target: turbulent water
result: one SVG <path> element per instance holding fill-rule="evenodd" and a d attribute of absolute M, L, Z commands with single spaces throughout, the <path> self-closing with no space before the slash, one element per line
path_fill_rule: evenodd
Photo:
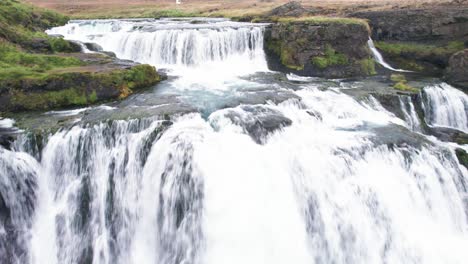
<path fill-rule="evenodd" d="M 443 83 L 438 85 L 427 87 L 423 90 L 426 97 L 426 101 L 424 106 L 428 123 L 434 126 L 438 126 L 454 128 L 462 131 L 468 134 L 468 96 L 464 93 L 454 88 L 447 84 Z"/>
<path fill-rule="evenodd" d="M 196 21 L 78 21 L 50 31 L 85 42 L 94 40 L 106 49 L 126 59 L 133 59 L 169 69 L 173 77 L 155 91 L 134 98 L 131 104 L 141 104 L 160 97 L 177 94 L 199 110 L 188 114 L 181 113 L 168 118 L 164 115 L 99 122 L 82 122 L 47 135 L 21 134 L 9 150 L 0 147 L 0 263 L 145 263 L 158 264 L 181 263 L 234 263 L 337 263 L 465 263 L 468 258 L 468 216 L 467 199 L 468 171 L 457 162 L 452 146 L 419 135 L 419 120 L 411 100 L 400 98 L 405 121 L 387 111 L 372 97 L 359 101 L 344 93 L 340 84 L 292 75 L 280 80 L 266 69 L 262 46 L 263 25 L 241 24 L 220 20 Z M 63 112 L 48 112 L 47 116 L 90 118 L 94 112 L 119 113 L 127 106 L 120 105 Z M 454 92 L 446 87 L 428 87 L 424 91 L 432 107 L 445 104 L 430 101 Z M 465 123 L 453 117 L 452 109 L 447 111 L 452 127 L 466 126 L 466 100 L 465 107 Z M 193 83 L 194 73 L 216 80 Z M 131 105 L 132 109 L 159 107 L 163 105 Z M 433 117 L 433 124 L 440 124 L 442 117 Z M 245 67 L 245 72 L 228 72 Z M 213 98 L 223 103 L 210 105 Z M 13 121 L 1 121 L 10 127 Z"/>

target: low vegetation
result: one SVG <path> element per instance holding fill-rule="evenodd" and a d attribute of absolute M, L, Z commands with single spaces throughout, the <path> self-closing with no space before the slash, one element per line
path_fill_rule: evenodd
<path fill-rule="evenodd" d="M 420 90 L 408 84 L 408 82 L 406 78 L 403 74 L 392 74 L 390 77 L 391 81 L 394 82 L 393 88 L 400 91 L 411 92 L 415 92 L 416 94 Z"/>
<path fill-rule="evenodd" d="M 109 99 L 123 99 L 138 89 L 150 86 L 159 81 L 160 77 L 152 66 L 146 65 L 140 65 L 134 66 L 129 69 L 121 67 L 117 64 L 110 64 L 113 60 L 105 55 L 91 54 L 93 62 L 84 62 L 82 54 L 72 52 L 80 51 L 79 45 L 62 39 L 48 36 L 44 33 L 45 29 L 55 26 L 63 25 L 68 21 L 68 17 L 43 9 L 34 7 L 15 0 L 1 0 L 0 5 L 0 93 L 2 97 L 1 111 L 44 110 L 55 108 L 86 105 Z"/>
<path fill-rule="evenodd" d="M 319 56 L 312 58 L 312 62 L 313 64 L 321 69 L 336 65 L 345 65 L 349 63 L 348 57 L 344 54 L 337 52 L 329 45 L 327 45 L 325 49 L 325 55 L 323 56 Z"/>
<path fill-rule="evenodd" d="M 25 52 L 13 45 L 5 41 L 0 41 L 0 88 L 5 87 L 4 83 L 15 79 L 28 77 L 31 78 L 42 77 L 46 76 L 48 71 L 59 68 L 82 66 L 84 63 L 80 60 L 73 57 L 54 55 L 37 54 Z"/>
<path fill-rule="evenodd" d="M 418 54 L 421 56 L 448 56 L 458 51 L 464 49 L 464 43 L 461 41 L 453 41 L 441 46 L 411 43 L 387 42 L 376 42 L 376 46 L 378 49 L 391 56 L 400 56 L 406 53 L 411 53 Z"/>
<path fill-rule="evenodd" d="M 298 22 L 303 23 L 320 25 L 325 24 L 340 24 L 355 25 L 359 25 L 364 26 L 369 29 L 369 26 L 366 20 L 361 19 L 357 18 L 333 17 L 317 16 L 308 16 L 306 17 L 295 17 L 277 18 L 277 21 L 281 23 L 293 23 Z"/>

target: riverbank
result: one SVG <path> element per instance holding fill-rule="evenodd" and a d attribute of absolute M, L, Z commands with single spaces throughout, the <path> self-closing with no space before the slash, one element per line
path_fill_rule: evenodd
<path fill-rule="evenodd" d="M 99 53 L 85 54 L 81 53 L 84 44 L 65 40 L 62 36 L 49 36 L 43 32 L 49 28 L 65 24 L 70 19 L 63 15 L 45 9 L 39 8 L 11 0 L 0 2 L 0 112 L 14 112 L 28 110 L 47 110 L 57 108 L 88 105 L 108 100 L 125 98 L 135 90 L 153 85 L 159 81 L 160 77 L 152 66 L 126 62 L 116 59 L 110 54 Z"/>

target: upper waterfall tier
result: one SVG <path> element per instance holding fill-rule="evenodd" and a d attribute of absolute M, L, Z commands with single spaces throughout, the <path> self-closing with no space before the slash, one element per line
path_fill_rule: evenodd
<path fill-rule="evenodd" d="M 80 41 L 86 43 L 90 42 L 98 44 L 103 50 L 115 52 L 117 57 L 154 65 L 161 68 L 196 67 L 203 65 L 223 62 L 224 65 L 234 64 L 240 66 L 255 65 L 254 71 L 267 70 L 263 46 L 263 33 L 265 24 L 258 24 L 234 22 L 223 19 L 197 19 L 127 20 L 102 20 L 86 21 L 80 20 L 70 21 L 67 25 L 49 30 L 48 34 L 59 34 L 68 39 Z"/>

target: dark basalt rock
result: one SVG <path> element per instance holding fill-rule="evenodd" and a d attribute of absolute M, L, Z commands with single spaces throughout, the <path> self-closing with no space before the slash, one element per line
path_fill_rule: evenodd
<path fill-rule="evenodd" d="M 466 91 L 468 91 L 468 49 L 455 53 L 450 59 L 448 68 L 446 69 L 445 78 L 448 82 L 454 85 L 462 88 Z"/>
<path fill-rule="evenodd" d="M 100 52 L 104 51 L 103 50 L 103 48 L 99 45 L 95 43 L 84 43 L 85 47 L 91 51 Z"/>
<path fill-rule="evenodd" d="M 241 106 L 236 109 L 227 109 L 224 116 L 230 119 L 233 123 L 242 127 L 251 137 L 257 144 L 263 144 L 267 135 L 292 124 L 292 121 L 280 112 L 270 108 L 259 105 L 255 106 L 249 106 Z M 239 112 L 240 109 L 244 113 Z"/>
<path fill-rule="evenodd" d="M 372 39 L 377 40 L 421 41 L 439 41 L 468 40 L 468 7 L 462 7 L 456 8 L 452 7 L 447 7 L 443 8 L 411 9 L 398 9 L 379 11 L 361 12 L 352 14 L 349 16 L 367 19 L 372 29 Z"/>
<path fill-rule="evenodd" d="M 464 167 L 468 169 L 468 153 L 464 150 L 460 148 L 459 148 L 455 150 L 455 152 L 460 164 L 464 166 Z"/>
<path fill-rule="evenodd" d="M 268 61 L 268 65 L 270 69 L 284 72 L 292 72 L 299 75 L 306 76 L 316 76 L 330 78 L 342 78 L 360 76 L 366 76 L 375 74 L 374 62 L 367 44 L 369 37 L 369 30 L 365 22 L 359 21 L 342 21 L 338 19 L 323 20 L 311 18 L 311 20 L 306 19 L 302 20 L 281 21 L 272 25 L 265 33 L 265 49 Z"/>
<path fill-rule="evenodd" d="M 429 134 L 430 134 L 436 137 L 440 140 L 446 142 L 454 142 L 460 144 L 468 144 L 468 135 L 461 131 L 455 129 L 442 127 L 429 127 Z"/>
<path fill-rule="evenodd" d="M 292 1 L 285 4 L 274 9 L 267 13 L 267 16 L 272 17 L 270 16 L 283 17 L 289 16 L 293 17 L 297 17 L 302 16 L 309 13 L 309 11 L 303 7 L 301 3 L 297 1 Z"/>

